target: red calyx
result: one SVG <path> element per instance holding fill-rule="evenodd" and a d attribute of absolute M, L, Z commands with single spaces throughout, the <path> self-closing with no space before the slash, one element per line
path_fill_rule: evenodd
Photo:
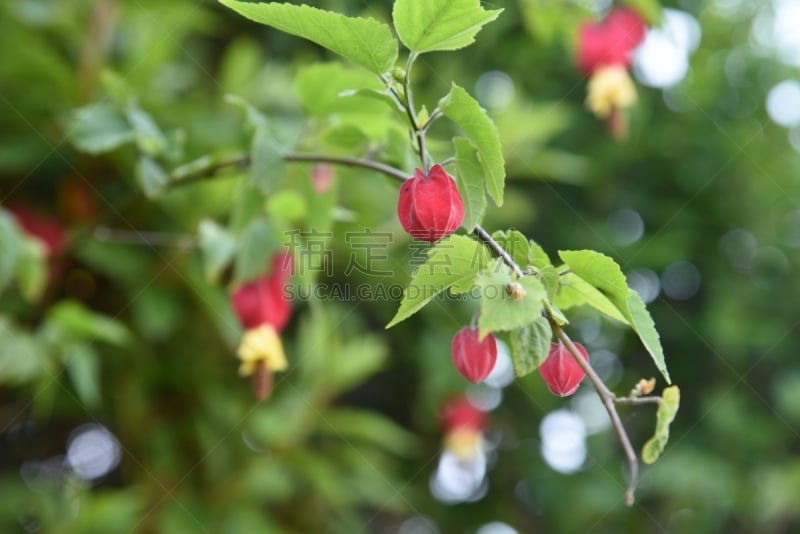
<path fill-rule="evenodd" d="M 462 199 L 454 181 L 439 164 L 433 166 L 427 176 L 417 168 L 413 177 L 405 181 L 400 189 L 397 212 L 402 226 L 413 238 L 433 243 L 452 233 L 461 225 L 464 215 L 464 208 Z"/>
<path fill-rule="evenodd" d="M 552 345 L 547 358 L 539 367 L 539 371 L 550 391 L 554 394 L 563 397 L 571 395 L 577 390 L 585 374 L 580 365 L 561 342 Z M 589 359 L 587 351 L 580 343 L 574 343 L 575 347 L 587 363 Z"/>
<path fill-rule="evenodd" d="M 455 334 L 452 341 L 452 358 L 455 366 L 459 373 L 473 383 L 478 383 L 486 379 L 492 370 L 496 362 L 497 356 L 496 340 L 492 334 L 488 334 L 483 340 L 479 340 L 478 330 L 470 327 L 464 327 Z"/>
<path fill-rule="evenodd" d="M 238 317 L 243 328 L 247 330 L 266 324 L 272 325 L 276 330 L 281 331 L 288 322 L 291 314 L 291 304 L 284 293 L 284 287 L 291 276 L 292 264 L 291 255 L 285 251 L 281 251 L 272 258 L 270 273 L 238 287 L 231 296 L 231 303 Z"/>
<path fill-rule="evenodd" d="M 465 396 L 461 395 L 448 400 L 443 407 L 441 414 L 443 433 L 446 435 L 458 429 L 469 429 L 480 433 L 485 427 L 487 423 L 487 417 L 486 413 L 472 405 Z"/>
<path fill-rule="evenodd" d="M 644 38 L 646 26 L 640 15 L 631 9 L 623 8 L 613 10 L 604 20 L 597 23 L 583 23 L 579 31 L 577 55 L 580 70 L 585 74 L 590 74 L 602 66 L 620 65 L 626 68 L 630 68 L 631 56 L 632 52 Z"/>

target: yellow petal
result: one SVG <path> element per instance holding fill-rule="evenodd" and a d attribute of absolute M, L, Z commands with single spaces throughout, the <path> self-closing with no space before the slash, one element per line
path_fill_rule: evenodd
<path fill-rule="evenodd" d="M 608 118 L 614 109 L 629 107 L 636 102 L 636 89 L 625 68 L 621 66 L 610 66 L 597 69 L 592 75 L 589 81 L 586 105 L 594 114 L 601 118 Z"/>
<path fill-rule="evenodd" d="M 266 324 L 246 331 L 237 352 L 237 356 L 242 362 L 239 369 L 240 374 L 247 376 L 253 373 L 257 361 L 262 360 L 269 371 L 284 371 L 288 365 L 280 338 L 275 329 L 270 325 Z"/>
<path fill-rule="evenodd" d="M 482 445 L 482 435 L 480 432 L 468 427 L 457 427 L 448 433 L 445 438 L 445 448 L 454 454 L 460 460 L 464 462 L 468 462 L 475 458 L 476 455 L 480 453 L 480 448 Z"/>

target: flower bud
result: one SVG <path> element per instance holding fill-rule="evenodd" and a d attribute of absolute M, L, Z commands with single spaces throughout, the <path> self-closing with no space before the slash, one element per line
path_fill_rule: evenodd
<path fill-rule="evenodd" d="M 522 300 L 526 295 L 526 291 L 520 283 L 516 282 L 512 282 L 508 284 L 507 289 L 508 294 L 512 297 L 513 300 L 518 301 Z"/>
<path fill-rule="evenodd" d="M 550 391 L 554 394 L 563 397 L 571 395 L 577 390 L 586 373 L 564 345 L 560 343 L 552 344 L 547 358 L 539 367 L 539 371 Z M 588 353 L 580 343 L 573 343 L 585 361 L 589 361 Z"/>
<path fill-rule="evenodd" d="M 495 337 L 489 333 L 483 340 L 479 340 L 478 330 L 470 327 L 464 327 L 456 333 L 452 341 L 452 358 L 458 372 L 473 383 L 478 383 L 486 379 L 491 372 L 496 362 L 497 356 L 497 347 Z"/>
<path fill-rule="evenodd" d="M 464 215 L 463 201 L 454 181 L 439 164 L 433 166 L 427 175 L 416 169 L 413 177 L 405 181 L 400 188 L 398 206 L 398 217 L 403 227 L 412 237 L 433 243 L 452 233 L 461 225 Z"/>

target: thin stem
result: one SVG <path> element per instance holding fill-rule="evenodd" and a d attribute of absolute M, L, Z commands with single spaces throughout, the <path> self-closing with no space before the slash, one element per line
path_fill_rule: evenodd
<path fill-rule="evenodd" d="M 640 397 L 615 397 L 614 402 L 618 404 L 630 405 L 653 404 L 659 404 L 663 402 L 663 398 L 659 396 L 644 396 Z"/>
<path fill-rule="evenodd" d="M 194 237 L 189 235 L 137 230 L 130 230 L 114 229 L 104 226 L 98 226 L 93 229 L 92 236 L 95 240 L 100 241 L 152 247 L 156 246 L 173 247 L 173 246 L 186 249 L 194 247 L 196 243 Z"/>
<path fill-rule="evenodd" d="M 616 409 L 615 403 L 616 398 L 586 360 L 580 354 L 574 344 L 568 336 L 555 321 L 548 317 L 554 333 L 586 373 L 601 399 L 609 415 L 613 427 L 617 435 L 629 464 L 630 478 L 625 495 L 626 504 L 631 507 L 635 500 L 635 490 L 638 483 L 638 459 L 622 422 Z"/>
<path fill-rule="evenodd" d="M 580 354 L 572 341 L 546 309 L 543 312 L 548 320 L 556 337 L 560 340 L 586 373 L 605 406 L 629 464 L 630 479 L 625 496 L 627 505 L 631 506 L 634 502 L 634 494 L 638 481 L 638 462 L 635 452 L 622 422 L 616 409 L 615 403 L 617 399 L 590 365 Z M 478 225 L 473 232 L 499 257 L 511 268 L 518 277 L 525 275 L 520 267 L 508 253 L 485 229 Z"/>
<path fill-rule="evenodd" d="M 405 181 L 409 177 L 405 171 L 376 161 L 362 158 L 332 156 L 328 155 L 291 153 L 284 156 L 285 161 L 304 162 L 327 163 L 352 167 L 360 167 L 376 171 L 401 181 Z"/>
<path fill-rule="evenodd" d="M 517 264 L 510 255 L 484 228 L 477 224 L 473 232 L 479 237 L 479 239 L 485 244 L 512 269 L 517 277 L 521 277 L 524 276 L 524 272 Z"/>
<path fill-rule="evenodd" d="M 288 153 L 284 155 L 284 161 L 323 163 L 370 169 L 384 174 L 392 178 L 403 181 L 407 179 L 408 175 L 400 169 L 372 160 L 361 158 L 345 157 L 317 154 Z M 246 154 L 240 154 L 219 162 L 204 169 L 186 175 L 171 182 L 168 187 L 172 188 L 201 181 L 214 177 L 224 170 L 233 167 L 247 167 L 250 163 L 250 156 Z"/>
<path fill-rule="evenodd" d="M 429 168 L 426 145 L 426 134 L 425 127 L 419 125 L 413 100 L 413 93 L 411 87 L 411 71 L 417 56 L 413 51 L 408 58 L 405 71 L 404 84 L 404 90 L 406 98 L 406 103 L 405 107 L 412 131 L 417 143 L 422 170 L 427 173 Z"/>

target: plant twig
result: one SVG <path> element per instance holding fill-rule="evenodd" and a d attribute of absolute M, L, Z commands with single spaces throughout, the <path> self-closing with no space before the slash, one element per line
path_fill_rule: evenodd
<path fill-rule="evenodd" d="M 640 396 L 638 397 L 615 397 L 614 402 L 618 404 L 630 405 L 653 404 L 660 404 L 663 400 L 662 396 Z"/>
<path fill-rule="evenodd" d="M 609 389 L 588 362 L 582 357 L 569 337 L 550 314 L 545 309 L 543 313 L 548 320 L 556 337 L 560 340 L 586 373 L 604 405 L 617 435 L 629 464 L 630 480 L 625 494 L 626 504 L 630 507 L 634 502 L 635 489 L 638 483 L 638 460 L 627 433 L 616 409 L 615 403 L 619 400 Z M 499 257 L 512 269 L 517 276 L 524 276 L 523 271 L 510 255 L 482 226 L 476 226 L 474 233 Z M 619 398 L 622 403 L 626 402 L 626 398 Z M 650 400 L 649 402 L 658 402 Z"/>
<path fill-rule="evenodd" d="M 373 170 L 402 181 L 409 178 L 406 172 L 391 166 L 369 159 L 350 157 L 345 157 L 317 154 L 288 153 L 283 156 L 284 161 L 301 162 L 324 163 L 354 167 L 359 167 Z M 186 175 L 170 182 L 169 187 L 171 188 L 198 182 L 214 177 L 226 169 L 236 167 L 247 167 L 252 160 L 248 154 L 239 154 L 226 159 L 200 170 Z"/>
<path fill-rule="evenodd" d="M 613 427 L 621 444 L 629 465 L 630 477 L 625 495 L 626 504 L 631 507 L 635 501 L 635 490 L 638 483 L 638 460 L 628 435 L 620 418 L 615 405 L 616 398 L 591 366 L 579 353 L 573 342 L 563 330 L 552 318 L 548 317 L 554 333 L 580 365 L 588 377 L 601 399 L 609 415 Z"/>
<path fill-rule="evenodd" d="M 486 230 L 477 224 L 473 232 L 486 245 L 512 269 L 517 277 L 521 277 L 524 276 L 524 272 L 517 264 L 510 255 Z"/>

